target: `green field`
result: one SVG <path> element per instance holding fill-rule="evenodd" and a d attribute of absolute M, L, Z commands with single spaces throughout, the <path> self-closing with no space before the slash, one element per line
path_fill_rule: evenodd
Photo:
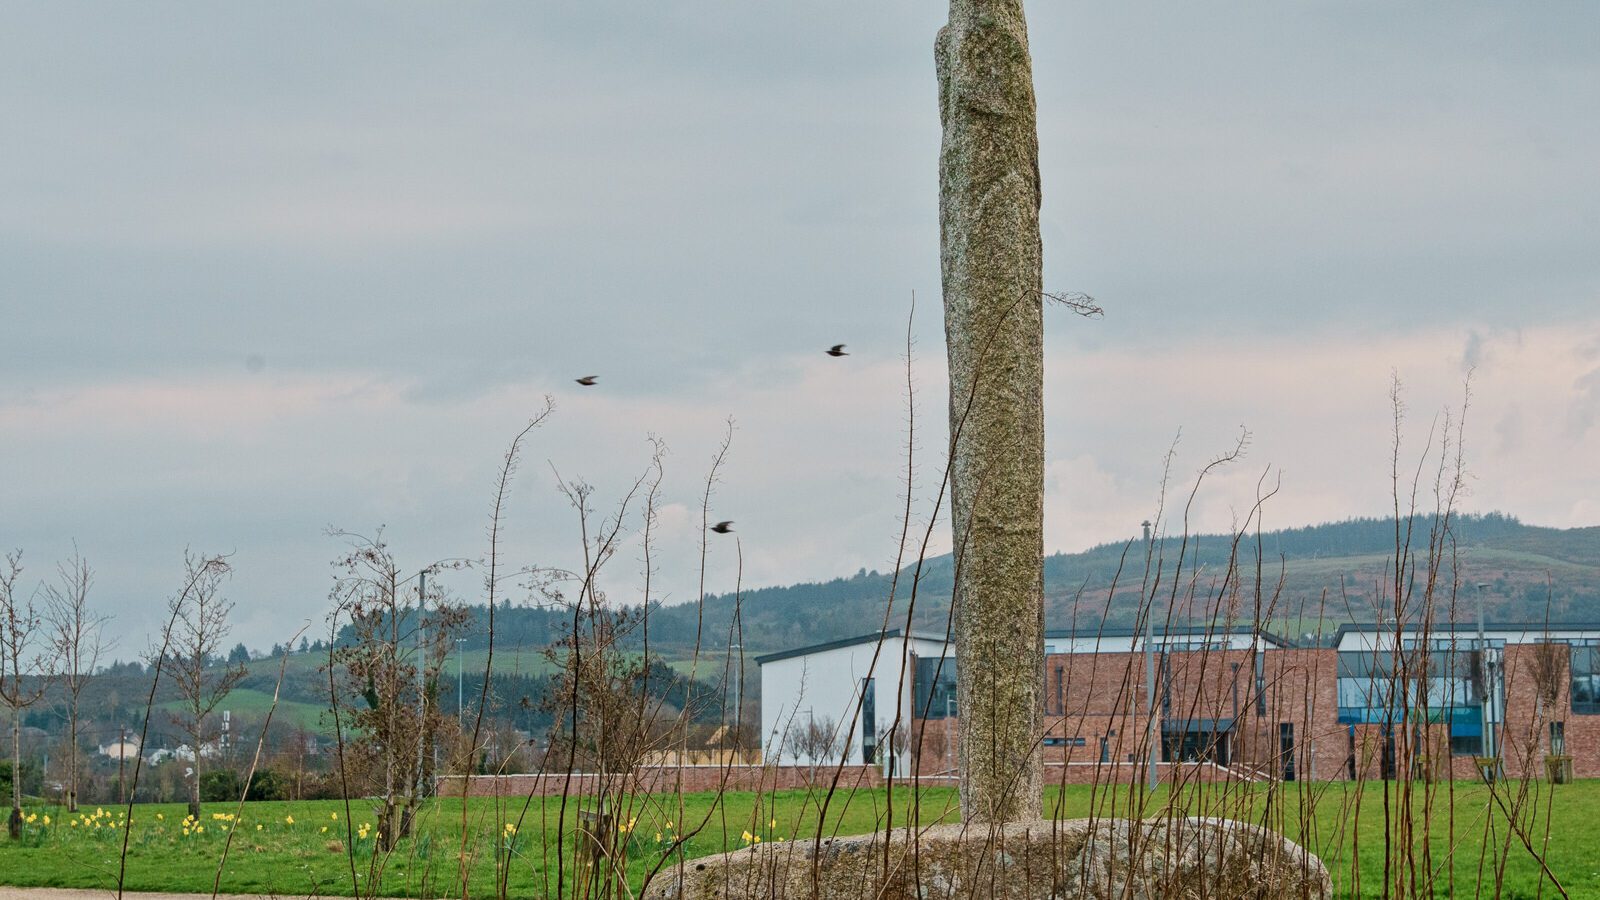
<path fill-rule="evenodd" d="M 130 890 L 211 892 L 231 829 L 231 846 L 219 880 L 223 893 L 379 894 L 389 896 L 459 896 L 462 801 L 442 798 L 426 806 L 417 833 L 385 857 L 377 854 L 371 801 L 262 802 L 246 804 L 235 820 L 232 805 L 208 804 L 199 822 L 186 826 L 181 805 L 139 805 L 133 809 L 125 886 Z M 674 795 L 632 797 L 616 818 L 627 834 L 629 880 L 637 887 L 649 870 L 682 854 L 690 858 L 768 841 L 819 834 L 817 797 L 800 790 L 764 794 Z M 1361 896 L 1382 896 L 1384 785 L 1315 784 L 1315 794 L 1277 794 L 1234 786 L 1214 796 L 1199 788 L 1180 795 L 1185 813 L 1247 816 L 1276 825 L 1320 853 L 1346 896 L 1355 870 L 1360 872 Z M 121 808 L 86 809 L 72 817 L 53 807 L 35 806 L 21 841 L 0 841 L 0 884 L 114 889 L 125 830 Z M 473 800 L 466 809 L 468 869 L 472 896 L 495 897 L 497 859 L 504 860 L 511 897 L 554 896 L 558 857 L 552 837 L 563 817 L 570 833 L 577 802 L 552 798 L 543 802 Z M 1570 897 L 1600 897 L 1600 781 L 1557 787 L 1547 826 L 1543 810 L 1531 820 L 1533 841 Z M 1487 814 L 1487 792 L 1482 786 L 1457 786 L 1452 804 L 1442 790 L 1436 797 L 1431 851 L 1439 896 L 1447 896 L 1445 875 L 1453 866 L 1456 894 L 1468 894 L 1479 881 L 1485 833 L 1493 827 L 1492 846 L 1505 839 L 1504 816 Z M 884 790 L 834 794 L 821 834 L 858 833 L 882 827 L 888 806 Z M 1126 812 L 1127 793 L 1070 786 L 1047 792 L 1047 807 L 1066 817 Z M 1540 866 L 1514 839 L 1509 852 L 1488 855 L 1483 872 L 1493 873 L 1496 855 L 1503 859 L 1502 897 L 1539 897 Z M 919 822 L 955 821 L 953 790 L 922 789 Z M 911 791 L 895 790 L 893 821 L 905 822 Z M 573 863 L 569 839 L 559 875 L 569 885 Z M 1158 806 L 1168 801 L 1163 790 L 1150 799 Z M 1542 896 L 1558 896 L 1546 881 Z M 1454 816 L 1454 841 L 1446 823 Z M 1303 820 L 1310 835 L 1298 834 Z"/>

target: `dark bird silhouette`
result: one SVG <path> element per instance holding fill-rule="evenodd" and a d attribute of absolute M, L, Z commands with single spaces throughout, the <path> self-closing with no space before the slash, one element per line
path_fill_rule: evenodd
<path fill-rule="evenodd" d="M 589 375 L 574 380 L 579 384 L 585 386 L 592 386 L 596 384 L 598 376 Z"/>
<path fill-rule="evenodd" d="M 712 526 L 710 530 L 720 534 L 724 534 L 732 532 L 732 528 L 733 520 L 719 522 Z"/>
<path fill-rule="evenodd" d="M 827 355 L 834 357 L 840 357 L 850 355 L 844 351 L 845 344 L 839 344 L 833 346 L 826 351 Z"/>

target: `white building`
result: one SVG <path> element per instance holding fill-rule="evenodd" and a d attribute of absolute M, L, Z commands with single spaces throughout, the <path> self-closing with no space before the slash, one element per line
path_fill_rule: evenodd
<path fill-rule="evenodd" d="M 922 703 L 929 703 L 927 686 L 915 693 L 912 685 L 954 684 L 954 649 L 942 635 L 912 634 L 906 637 L 897 629 L 756 657 L 760 669 L 763 755 L 770 762 L 783 765 L 881 764 L 898 772 L 910 771 L 910 740 L 892 740 L 898 722 L 902 736 L 909 733 L 914 693 L 923 694 Z"/>

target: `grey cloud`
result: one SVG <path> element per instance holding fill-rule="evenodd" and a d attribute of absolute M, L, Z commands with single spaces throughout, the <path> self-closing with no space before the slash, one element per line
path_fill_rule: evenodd
<path fill-rule="evenodd" d="M 0 483 L 15 537 L 48 556 L 76 534 L 139 602 L 165 595 L 182 545 L 239 547 L 238 597 L 270 603 L 274 569 L 299 571 L 293 589 L 311 610 L 326 584 L 321 525 L 389 521 L 418 554 L 477 545 L 488 469 L 501 448 L 497 427 L 450 418 L 466 407 L 493 406 L 514 424 L 549 390 L 566 404 L 624 400 L 656 406 L 627 429 L 660 430 L 687 447 L 734 409 L 746 384 L 775 406 L 855 400 L 858 383 L 799 397 L 810 353 L 842 340 L 853 365 L 899 358 L 910 292 L 920 297 L 919 357 L 941 358 L 932 38 L 944 15 L 936 2 L 426 4 L 422 3 L 112 4 L 53 2 L 9 3 L 0 43 L 0 398 L 14 407 L 108 384 L 302 379 L 392 391 L 382 422 L 364 418 L 368 395 L 229 445 L 153 433 L 113 439 L 86 420 L 35 446 L 27 434 L 0 433 L 4 463 L 25 476 Z M 1093 293 L 1108 309 L 1103 321 L 1049 318 L 1051 347 L 1149 352 L 1239 335 L 1262 346 L 1418 331 L 1445 323 L 1496 340 L 1518 327 L 1591 317 L 1600 270 L 1592 239 L 1600 207 L 1600 63 L 1595 5 L 1310 6 L 1263 1 L 1223 5 L 1036 3 L 1029 7 L 1041 119 L 1048 285 Z M 876 556 L 826 568 L 880 524 L 864 501 L 849 514 L 784 526 L 774 541 L 815 550 L 775 552 L 766 571 L 795 579 L 882 565 Z M 762 446 L 765 507 L 836 505 L 826 467 L 791 477 L 797 445 L 778 435 Z M 550 454 L 581 458 L 596 480 L 631 478 L 640 456 L 591 444 L 592 434 L 552 431 Z M 1140 440 L 1157 460 L 1178 414 L 1161 406 L 1154 438 L 1127 421 L 1105 423 L 1098 444 Z M 1587 379 L 1576 386 L 1572 427 L 1592 430 L 1600 389 Z M 524 547 L 543 552 L 570 537 L 554 527 L 529 526 Z M 572 394 L 571 377 L 603 372 L 601 394 Z M 925 394 L 924 422 L 941 418 L 939 399 Z M 1059 391 L 1064 416 L 1086 400 Z M 1212 412 L 1236 422 L 1232 401 Z"/>
<path fill-rule="evenodd" d="M 1578 379 L 1573 386 L 1574 394 L 1569 405 L 1569 432 L 1572 436 L 1582 438 L 1600 419 L 1600 368 L 1595 368 Z"/>
<path fill-rule="evenodd" d="M 1465 371 L 1477 370 L 1483 367 L 1487 360 L 1484 336 L 1478 330 L 1472 329 L 1468 334 L 1462 353 L 1461 367 Z"/>

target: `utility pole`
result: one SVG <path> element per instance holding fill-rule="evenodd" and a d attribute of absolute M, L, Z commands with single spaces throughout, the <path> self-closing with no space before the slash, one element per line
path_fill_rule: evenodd
<path fill-rule="evenodd" d="M 463 688 L 464 680 L 463 672 L 464 668 L 463 653 L 465 638 L 456 638 L 458 650 L 458 727 L 464 720 L 464 699 Z"/>
<path fill-rule="evenodd" d="M 945 724 L 944 722 L 947 768 L 950 775 L 954 776 L 957 772 L 954 758 L 955 744 L 951 734 L 952 726 L 954 694 L 947 691 L 945 698 Z"/>
<path fill-rule="evenodd" d="M 426 755 L 427 732 L 426 717 L 427 698 L 426 667 L 427 662 L 424 613 L 426 595 L 425 591 L 427 568 L 418 572 L 418 594 L 416 634 L 418 698 L 419 711 L 417 756 L 414 795 L 419 798 L 424 794 L 424 762 Z"/>
<path fill-rule="evenodd" d="M 1483 777 L 1486 782 L 1494 782 L 1499 770 L 1498 750 L 1491 708 L 1496 700 L 1496 686 L 1492 675 L 1493 669 L 1490 660 L 1490 651 L 1486 641 L 1485 624 L 1484 597 L 1488 584 L 1480 582 L 1477 586 L 1477 638 L 1482 695 L 1480 699 L 1481 751 L 1483 759 Z"/>
<path fill-rule="evenodd" d="M 119 805 L 126 805 L 124 776 L 127 739 L 127 729 L 125 724 L 120 727 L 120 734 L 118 748 L 118 759 L 119 763 L 118 784 Z"/>
<path fill-rule="evenodd" d="M 730 646 L 730 653 L 738 652 L 734 662 L 734 701 L 733 734 L 736 753 L 743 748 L 740 738 L 742 719 L 742 685 L 743 675 L 742 644 L 733 642 Z"/>
<path fill-rule="evenodd" d="M 1144 648 L 1146 674 L 1145 693 L 1147 724 L 1147 757 L 1146 761 L 1147 787 L 1152 793 L 1157 787 L 1159 779 L 1157 769 L 1158 739 L 1155 706 L 1155 670 L 1153 648 L 1153 596 L 1148 598 L 1145 611 Z M 1146 519 L 1142 524 L 1146 553 L 1146 581 L 1153 560 L 1152 523 Z"/>

